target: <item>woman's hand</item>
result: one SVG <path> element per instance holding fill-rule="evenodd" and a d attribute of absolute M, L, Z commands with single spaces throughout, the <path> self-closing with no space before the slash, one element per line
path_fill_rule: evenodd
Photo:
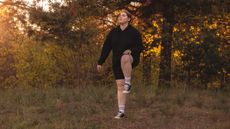
<path fill-rule="evenodd" d="M 102 65 L 97 65 L 97 71 L 100 72 L 102 68 Z"/>
<path fill-rule="evenodd" d="M 131 51 L 132 50 L 128 49 L 124 51 L 123 54 L 126 55 L 131 55 Z"/>

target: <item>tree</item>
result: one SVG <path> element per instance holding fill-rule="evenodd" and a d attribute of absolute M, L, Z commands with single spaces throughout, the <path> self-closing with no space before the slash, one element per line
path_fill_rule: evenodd
<path fill-rule="evenodd" d="M 217 0 L 179 0 L 175 1 L 171 0 L 145 0 L 141 1 L 135 0 L 128 0 L 130 1 L 121 2 L 117 5 L 121 6 L 128 8 L 131 3 L 133 2 L 137 2 L 141 3 L 141 6 L 140 6 L 135 9 L 130 9 L 132 13 L 143 21 L 148 25 L 150 25 L 147 27 L 151 27 L 152 16 L 157 14 L 157 15 L 161 14 L 163 18 L 162 31 L 161 55 L 159 79 L 158 84 L 159 87 L 170 87 L 171 77 L 171 57 L 173 42 L 172 43 L 172 38 L 174 26 L 180 22 L 182 17 L 184 23 L 188 23 L 190 22 L 186 19 L 190 17 L 201 16 L 209 15 L 216 12 L 216 11 L 221 12 L 228 12 L 226 4 L 228 2 L 225 0 L 221 2 Z"/>

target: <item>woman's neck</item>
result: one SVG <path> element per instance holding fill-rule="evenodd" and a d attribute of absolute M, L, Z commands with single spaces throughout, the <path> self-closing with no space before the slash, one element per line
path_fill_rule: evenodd
<path fill-rule="evenodd" d="M 124 23 L 126 24 L 121 24 L 120 27 L 122 31 L 126 29 L 125 28 L 130 24 L 128 23 Z"/>

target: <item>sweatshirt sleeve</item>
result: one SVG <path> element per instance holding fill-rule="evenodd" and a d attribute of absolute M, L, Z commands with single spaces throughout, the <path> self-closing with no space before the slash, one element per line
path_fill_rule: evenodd
<path fill-rule="evenodd" d="M 136 54 L 134 55 L 139 54 L 143 51 L 144 47 L 143 46 L 141 34 L 137 31 L 135 33 L 135 38 L 134 42 L 135 40 L 135 45 L 132 47 L 131 47 L 130 51 L 131 49 L 132 54 Z"/>
<path fill-rule="evenodd" d="M 113 32 L 109 32 L 109 34 L 107 35 L 102 48 L 101 55 L 98 61 L 98 65 L 102 65 L 104 63 L 108 56 L 110 52 L 112 47 L 111 44 L 111 33 Z"/>

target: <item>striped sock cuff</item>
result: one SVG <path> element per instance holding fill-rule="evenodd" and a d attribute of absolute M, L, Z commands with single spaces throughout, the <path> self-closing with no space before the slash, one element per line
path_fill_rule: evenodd
<path fill-rule="evenodd" d="M 119 111 L 123 113 L 125 112 L 125 105 L 119 105 Z"/>

